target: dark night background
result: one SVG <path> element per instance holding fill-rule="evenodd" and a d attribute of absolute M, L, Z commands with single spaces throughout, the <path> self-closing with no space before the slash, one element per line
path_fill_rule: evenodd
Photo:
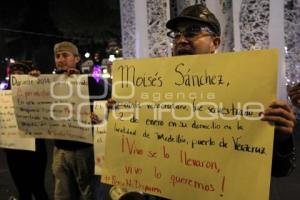
<path fill-rule="evenodd" d="M 54 65 L 53 50 L 53 45 L 57 42 L 65 40 L 74 42 L 79 48 L 82 60 L 84 60 L 84 53 L 88 51 L 92 54 L 95 52 L 101 52 L 103 58 L 108 56 L 106 51 L 109 42 L 113 40 L 121 44 L 121 34 L 120 19 L 119 0 L 57 0 L 10 0 L 8 1 L 0 1 L 0 82 L 5 80 L 7 62 L 4 58 L 12 58 L 16 60 L 32 60 L 34 65 L 38 67 L 42 73 L 51 73 Z M 13 181 L 7 166 L 6 159 L 3 149 L 0 149 L 0 200 L 13 199 L 13 196 L 17 196 L 17 192 Z M 54 186 L 51 168 L 53 144 L 53 140 L 46 140 L 47 151 L 48 155 L 47 158 L 48 162 L 45 176 L 46 186 L 50 199 L 52 199 Z"/>
<path fill-rule="evenodd" d="M 68 0 L 15 0 L 3 1 L 0 2 L 0 81 L 5 79 L 6 67 L 7 64 L 4 58 L 13 58 L 16 60 L 32 60 L 34 65 L 38 67 L 42 73 L 51 73 L 54 65 L 53 54 L 53 45 L 57 42 L 65 40 L 74 42 L 79 48 L 82 59 L 85 51 L 92 53 L 97 51 L 101 53 L 103 57 L 108 57 L 106 49 L 110 41 L 115 40 L 121 45 L 121 36 L 119 0 Z M 272 200 L 290 200 L 299 199 L 300 159 L 297 158 L 297 168 L 289 177 L 281 178 L 273 178 L 271 190 L 272 190 Z M 2 149 L 0 149 L 0 200 L 7 199 L 11 194 L 16 195 L 16 191 L 6 165 Z M 52 141 L 47 140 L 48 160 L 46 179 L 46 186 L 50 196 L 52 196 L 53 190 L 53 183 L 51 171 L 52 156 L 51 154 L 53 147 Z M 299 157 L 300 153 L 300 126 L 298 122 L 295 138 L 297 157 Z"/>
<path fill-rule="evenodd" d="M 77 0 L 68 1 L 62 0 L 10 0 L 10 1 L 0 1 L 0 58 L 1 62 L 0 75 L 0 80 L 3 80 L 5 76 L 5 58 L 13 58 L 16 60 L 32 60 L 34 65 L 41 69 L 41 73 L 50 73 L 54 67 L 53 54 L 53 45 L 57 42 L 68 40 L 74 42 L 79 48 L 82 58 L 85 51 L 92 53 L 96 51 L 101 52 L 103 57 L 107 56 L 105 50 L 109 41 L 116 40 L 120 45 L 121 32 L 120 21 L 119 0 L 87 0 L 83 1 Z"/>

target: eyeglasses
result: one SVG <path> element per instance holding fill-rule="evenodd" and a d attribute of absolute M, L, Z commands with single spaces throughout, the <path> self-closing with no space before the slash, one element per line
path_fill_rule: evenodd
<path fill-rule="evenodd" d="M 167 33 L 167 36 L 173 39 L 179 39 L 182 35 L 186 38 L 191 39 L 197 36 L 216 36 L 216 35 L 209 27 L 203 26 L 198 26 L 192 25 L 194 26 L 189 26 L 183 30 L 182 31 L 174 30 L 171 31 Z"/>

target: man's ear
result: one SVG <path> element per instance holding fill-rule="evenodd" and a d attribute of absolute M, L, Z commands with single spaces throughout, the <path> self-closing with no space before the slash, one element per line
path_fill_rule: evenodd
<path fill-rule="evenodd" d="M 75 60 L 76 64 L 79 63 L 80 59 L 80 56 L 75 56 Z"/>
<path fill-rule="evenodd" d="M 220 44 L 220 38 L 218 37 L 213 37 L 212 40 L 210 49 L 210 53 L 216 53 L 217 50 Z"/>
<path fill-rule="evenodd" d="M 215 46 L 215 50 L 218 49 L 219 45 L 220 47 L 220 42 L 221 42 L 219 37 L 215 37 L 213 40 L 214 46 Z"/>

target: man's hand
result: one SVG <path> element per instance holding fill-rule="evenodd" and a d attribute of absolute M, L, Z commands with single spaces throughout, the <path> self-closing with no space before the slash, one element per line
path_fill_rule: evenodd
<path fill-rule="evenodd" d="M 41 74 L 39 70 L 35 69 L 36 70 L 31 70 L 28 74 L 35 77 L 41 76 L 39 75 Z"/>
<path fill-rule="evenodd" d="M 114 108 L 117 104 L 116 105 L 117 102 L 113 99 L 111 98 L 107 100 L 107 109 L 109 110 Z"/>
<path fill-rule="evenodd" d="M 103 121 L 100 119 L 99 118 L 96 114 L 92 112 L 91 115 L 90 114 L 92 124 L 99 124 Z"/>
<path fill-rule="evenodd" d="M 263 118 L 260 120 L 265 121 L 267 121 L 274 125 L 275 125 L 275 134 L 278 136 L 274 138 L 276 138 L 280 141 L 274 141 L 277 143 L 283 142 L 292 135 L 294 126 L 295 126 L 295 118 L 296 120 L 294 113 L 292 109 L 285 100 L 274 100 L 265 111 L 263 114 Z"/>
<path fill-rule="evenodd" d="M 64 74 L 68 76 L 72 75 L 73 74 L 80 74 L 80 71 L 78 69 L 74 68 L 61 68 L 57 70 L 56 73 L 59 74 Z"/>
<path fill-rule="evenodd" d="M 69 68 L 67 69 L 65 74 L 67 74 L 69 76 L 73 74 L 80 74 L 80 71 L 78 69 L 74 68 Z"/>
<path fill-rule="evenodd" d="M 290 98 L 293 105 L 300 109 L 300 83 L 298 83 L 298 84 L 292 87 L 288 87 L 288 95 Z"/>

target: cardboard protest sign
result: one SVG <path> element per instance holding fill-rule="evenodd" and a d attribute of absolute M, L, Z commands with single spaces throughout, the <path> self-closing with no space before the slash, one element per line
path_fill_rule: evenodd
<path fill-rule="evenodd" d="M 107 114 L 107 110 L 106 106 L 107 100 L 102 100 L 104 101 L 94 101 L 93 110 L 93 111 L 101 121 L 101 123 L 94 125 L 94 131 L 93 129 L 94 139 L 94 147 L 95 167 L 95 174 L 97 175 L 101 175 L 102 173 L 102 169 L 104 161 L 106 137 L 107 131 L 107 118 L 106 120 Z"/>
<path fill-rule="evenodd" d="M 23 130 L 26 135 L 38 138 L 47 138 L 69 140 L 84 142 L 89 143 L 93 143 L 90 113 L 90 107 L 88 85 L 88 80 L 86 75 L 74 75 L 70 76 L 60 75 L 42 75 L 38 77 L 35 77 L 27 75 L 13 75 L 11 79 L 12 91 L 14 95 L 13 100 L 16 111 L 16 117 L 19 129 Z"/>
<path fill-rule="evenodd" d="M 276 96 L 276 89 L 278 58 L 278 52 L 274 50 L 257 51 L 208 55 L 178 56 L 180 57 L 116 61 L 113 67 L 113 97 L 119 104 L 117 109 L 111 112 L 109 119 L 102 181 L 111 184 L 173 199 L 204 199 L 209 200 L 222 199 L 226 200 L 239 199 L 251 200 L 253 199 L 268 200 L 269 194 L 274 129 L 271 125 L 260 120 L 260 115 Z"/>
<path fill-rule="evenodd" d="M 16 120 L 15 116 L 15 112 L 12 99 L 12 95 L 11 90 L 3 90 L 5 91 L 0 91 L 0 147 L 5 148 L 13 149 L 26 150 L 35 151 L 35 138 L 26 138 L 20 136 L 24 133 L 18 129 Z"/>

